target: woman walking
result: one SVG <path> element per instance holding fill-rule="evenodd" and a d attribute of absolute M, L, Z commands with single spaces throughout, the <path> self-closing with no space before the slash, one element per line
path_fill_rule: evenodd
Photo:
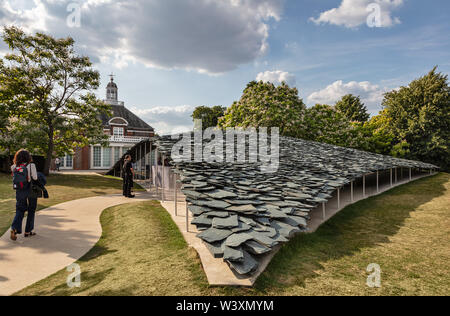
<path fill-rule="evenodd" d="M 14 160 L 14 164 L 11 168 L 13 179 L 13 186 L 16 191 L 16 214 L 11 227 L 11 239 L 15 241 L 18 235 L 22 233 L 23 220 L 26 212 L 28 212 L 25 230 L 25 237 L 29 237 L 37 235 L 33 232 L 34 228 L 35 212 L 37 207 L 37 198 L 31 196 L 31 181 L 33 180 L 38 181 L 38 176 L 36 166 L 32 161 L 31 153 L 21 148 L 15 155 Z"/>

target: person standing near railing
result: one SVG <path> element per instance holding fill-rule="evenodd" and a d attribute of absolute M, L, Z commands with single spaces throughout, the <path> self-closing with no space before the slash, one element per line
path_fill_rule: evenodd
<path fill-rule="evenodd" d="M 131 190 L 133 186 L 134 170 L 132 164 L 132 159 L 130 155 L 126 155 L 125 157 L 125 161 L 123 167 L 123 195 L 128 198 L 133 198 L 136 196 L 132 195 Z"/>

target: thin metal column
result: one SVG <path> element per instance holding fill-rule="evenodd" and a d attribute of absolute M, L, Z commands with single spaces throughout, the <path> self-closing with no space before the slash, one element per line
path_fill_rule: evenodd
<path fill-rule="evenodd" d="M 162 155 L 162 174 L 161 179 L 162 177 L 161 183 L 162 191 L 161 196 L 162 194 L 162 200 L 164 203 L 165 199 L 165 179 L 164 175 L 165 171 L 165 157 L 166 156 Z"/>
<path fill-rule="evenodd" d="M 395 171 L 395 182 L 397 185 L 398 181 L 398 169 L 396 166 Z"/>
<path fill-rule="evenodd" d="M 323 215 L 323 220 L 327 219 L 326 218 L 326 205 L 323 201 L 322 205 Z"/>
<path fill-rule="evenodd" d="M 186 199 L 186 231 L 189 232 L 189 213 L 188 206 L 188 202 Z"/>
<path fill-rule="evenodd" d="M 154 185 L 153 176 L 153 156 L 152 143 L 150 140 L 150 145 L 149 162 L 150 170 L 150 174 L 149 176 L 152 184 Z"/>
<path fill-rule="evenodd" d="M 135 161 L 136 169 L 137 169 L 138 165 L 138 149 L 136 146 L 135 155 Z M 136 171 L 135 169 L 134 175 L 134 179 L 136 179 L 137 170 Z"/>
<path fill-rule="evenodd" d="M 354 183 L 352 180 L 351 185 L 351 201 L 353 204 L 354 200 Z"/>
<path fill-rule="evenodd" d="M 409 180 L 412 181 L 412 168 L 409 168 Z"/>
<path fill-rule="evenodd" d="M 377 192 L 378 194 L 379 192 L 379 172 L 377 169 L 376 178 Z"/>
<path fill-rule="evenodd" d="M 174 173 L 174 202 L 175 212 L 175 216 L 177 216 L 177 175 L 178 174 Z"/>
<path fill-rule="evenodd" d="M 363 178 L 363 197 L 367 196 L 366 195 L 366 175 L 364 175 Z"/>
<path fill-rule="evenodd" d="M 145 142 L 144 153 L 144 180 L 147 181 L 147 142 Z"/>
<path fill-rule="evenodd" d="M 156 195 L 158 195 L 158 187 L 159 183 L 158 178 L 158 150 L 156 147 L 155 152 L 155 185 Z"/>
<path fill-rule="evenodd" d="M 393 187 L 393 170 L 391 167 L 390 172 L 390 186 Z"/>
<path fill-rule="evenodd" d="M 340 209 L 340 189 L 342 188 L 338 188 L 337 191 L 337 199 L 338 209 Z"/>

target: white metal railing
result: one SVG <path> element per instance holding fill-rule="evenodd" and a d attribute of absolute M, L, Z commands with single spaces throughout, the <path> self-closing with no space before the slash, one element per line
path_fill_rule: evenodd
<path fill-rule="evenodd" d="M 148 139 L 148 137 L 144 137 L 126 136 L 110 136 L 109 142 L 129 143 L 138 143 L 144 140 Z"/>

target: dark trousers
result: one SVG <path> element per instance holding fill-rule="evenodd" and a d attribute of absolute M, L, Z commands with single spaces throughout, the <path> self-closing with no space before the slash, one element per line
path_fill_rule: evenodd
<path fill-rule="evenodd" d="M 133 186 L 133 179 L 132 175 L 126 175 L 123 180 L 123 195 L 128 197 L 129 196 L 131 195 L 131 190 Z"/>
<path fill-rule="evenodd" d="M 16 214 L 11 227 L 13 230 L 17 231 L 18 235 L 22 233 L 22 229 L 23 221 L 25 214 L 25 212 L 28 212 L 25 231 L 27 233 L 34 231 L 35 214 L 37 206 L 37 198 L 22 197 L 18 196 L 16 198 Z"/>

